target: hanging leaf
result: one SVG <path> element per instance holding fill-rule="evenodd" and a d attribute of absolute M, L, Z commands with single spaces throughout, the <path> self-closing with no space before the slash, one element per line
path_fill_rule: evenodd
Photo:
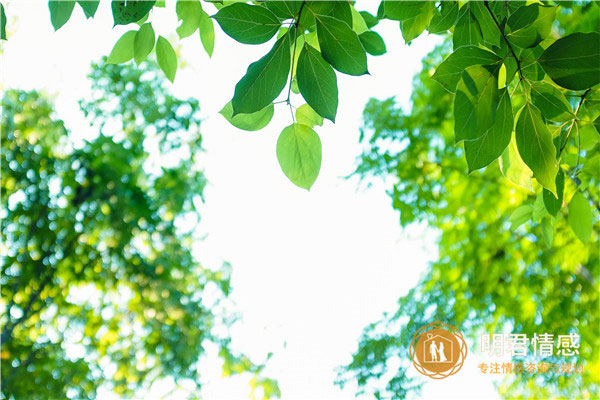
<path fill-rule="evenodd" d="M 459 12 L 458 2 L 454 1 L 441 1 L 440 4 L 440 10 L 435 9 L 434 14 L 432 18 L 429 26 L 427 29 L 429 32 L 434 34 L 439 33 L 443 33 L 453 27 L 457 21 Z"/>
<path fill-rule="evenodd" d="M 514 124 L 512 108 L 509 91 L 505 88 L 500 91 L 500 98 L 496 113 L 496 117 L 492 127 L 485 132 L 482 137 L 472 141 L 464 141 L 465 154 L 469 172 L 485 167 L 502 155 L 503 152 L 510 142 Z"/>
<path fill-rule="evenodd" d="M 548 248 L 552 247 L 553 239 L 553 228 L 551 223 L 549 219 L 547 218 L 546 218 L 542 220 L 541 225 L 541 229 L 542 237 L 544 242 Z"/>
<path fill-rule="evenodd" d="M 112 1 L 111 5 L 114 22 L 114 25 L 124 25 L 137 22 L 147 15 L 154 5 L 156 1 L 136 0 L 129 0 L 127 1 Z"/>
<path fill-rule="evenodd" d="M 315 15 L 318 39 L 323 58 L 337 70 L 343 73 L 351 75 L 363 75 L 368 73 L 366 53 L 355 32 L 345 23 L 332 17 Z"/>
<path fill-rule="evenodd" d="M 457 49 L 438 66 L 432 78 L 440 83 L 447 90 L 454 93 L 457 85 L 465 69 L 473 65 L 493 65 L 501 62 L 501 58 L 493 53 L 475 46 L 464 46 Z"/>
<path fill-rule="evenodd" d="M 380 35 L 373 31 L 368 31 L 359 35 L 359 38 L 366 52 L 370 54 L 375 56 L 382 55 L 386 53 L 386 48 L 384 40 L 382 39 Z"/>
<path fill-rule="evenodd" d="M 572 198 L 568 206 L 568 222 L 576 236 L 580 240 L 584 243 L 588 243 L 592 234 L 593 226 L 593 218 L 591 206 L 588 201 L 582 193 L 578 191 Z"/>
<path fill-rule="evenodd" d="M 209 57 L 212 57 L 213 51 L 214 51 L 215 37 L 214 25 L 212 20 L 206 12 L 202 11 L 200 16 L 199 29 L 200 38 L 203 46 Z"/>
<path fill-rule="evenodd" d="M 515 131 L 515 136 L 520 156 L 533 172 L 534 176 L 541 185 L 555 195 L 557 192 L 555 179 L 558 171 L 558 164 L 556 158 L 556 150 L 552 139 L 552 135 L 543 121 L 540 113 L 538 109 L 530 103 L 526 103 L 520 112 Z"/>
<path fill-rule="evenodd" d="M 84 14 L 88 19 L 94 17 L 100 2 L 99 0 L 94 1 L 92 0 L 78 0 L 77 2 L 82 9 L 84 13 Z"/>
<path fill-rule="evenodd" d="M 265 1 L 264 5 L 280 19 L 282 20 L 291 19 L 298 15 L 298 14 L 303 2 L 301 1 Z"/>
<path fill-rule="evenodd" d="M 307 127 L 321 126 L 323 125 L 324 119 L 317 113 L 307 104 L 304 104 L 296 109 L 296 122 L 299 124 L 309 126 Z"/>
<path fill-rule="evenodd" d="M 466 3 L 461 9 L 459 18 L 454 29 L 454 32 L 452 36 L 453 44 L 453 49 L 455 50 L 463 46 L 468 46 L 470 45 L 477 46 L 483 42 L 483 40 L 480 28 L 470 8 L 470 3 Z"/>
<path fill-rule="evenodd" d="M 6 26 L 7 18 L 5 12 L 4 7 L 0 2 L 0 38 L 1 40 L 5 40 L 7 39 L 6 34 Z"/>
<path fill-rule="evenodd" d="M 564 173 L 560 167 L 556 177 L 556 186 L 558 198 L 556 196 L 546 189 L 543 189 L 543 199 L 546 209 L 551 216 L 556 216 L 562 207 L 564 190 Z"/>
<path fill-rule="evenodd" d="M 238 83 L 235 88 L 234 96 L 232 101 L 233 115 L 240 113 L 249 114 L 259 111 L 271 103 L 279 94 L 285 86 L 290 70 L 290 43 L 291 39 L 295 34 L 292 29 L 277 41 L 271 50 L 263 57 L 249 66 L 245 75 Z"/>
<path fill-rule="evenodd" d="M 564 88 L 574 90 L 584 90 L 592 87 L 600 83 L 600 33 L 594 32 L 589 33 L 575 33 L 559 39 L 547 48 L 542 54 L 538 61 L 544 70 L 556 84 Z"/>
<path fill-rule="evenodd" d="M 180 39 L 182 39 L 191 36 L 198 29 L 203 11 L 200 2 L 197 0 L 178 0 L 176 4 L 176 12 L 178 19 L 183 22 L 175 29 Z"/>
<path fill-rule="evenodd" d="M 213 16 L 226 34 L 241 43 L 250 44 L 257 44 L 264 43 L 271 39 L 277 32 L 281 26 L 281 23 L 277 16 L 267 8 L 243 3 L 234 3 L 234 4 L 221 8 L 217 14 Z"/>
<path fill-rule="evenodd" d="M 481 30 L 482 36 L 484 41 L 492 45 L 496 46 L 500 45 L 501 34 L 499 29 L 483 1 L 474 1 L 470 3 L 471 10 L 476 19 Z"/>
<path fill-rule="evenodd" d="M 505 178 L 517 186 L 522 187 L 533 193 L 532 179 L 533 173 L 520 157 L 517 147 L 514 133 L 508 146 L 503 153 L 499 160 L 501 172 Z"/>
<path fill-rule="evenodd" d="M 75 5 L 75 1 L 51 0 L 48 3 L 50 12 L 51 22 L 54 29 L 56 31 L 62 27 L 69 19 L 71 15 Z"/>
<path fill-rule="evenodd" d="M 156 45 L 156 51 L 157 61 L 160 67 L 165 74 L 168 79 L 172 82 L 174 81 L 177 69 L 177 56 L 173 48 L 168 40 L 161 36 L 159 36 Z"/>
<path fill-rule="evenodd" d="M 338 96 L 337 79 L 333 68 L 327 63 L 316 49 L 306 43 L 299 56 L 296 76 L 300 92 L 309 105 L 321 116 L 335 122 L 335 118 L 338 104 Z"/>
<path fill-rule="evenodd" d="M 404 39 L 407 44 L 419 36 L 429 25 L 434 14 L 435 6 L 435 2 L 425 1 L 422 2 L 410 2 L 419 4 L 419 13 L 413 17 L 408 18 L 400 21 L 400 28 Z M 405 4 L 409 2 L 401 2 Z"/>
<path fill-rule="evenodd" d="M 495 73 L 490 72 L 490 67 L 474 65 L 465 69 L 458 84 L 454 101 L 455 133 L 455 141 L 458 142 L 465 140 L 474 140 L 479 138 L 494 124 L 496 111 L 498 107 L 498 83 Z"/>
<path fill-rule="evenodd" d="M 229 121 L 234 126 L 239 129 L 249 131 L 256 131 L 262 129 L 267 126 L 272 119 L 274 112 L 274 107 L 272 103 L 263 109 L 251 114 L 238 114 L 233 117 L 233 108 L 231 102 L 228 102 L 219 113 Z"/>
<path fill-rule="evenodd" d="M 517 228 L 521 225 L 528 221 L 532 216 L 533 208 L 530 204 L 526 204 L 517 208 L 511 215 L 509 219 L 511 223 L 511 229 L 513 230 Z"/>
<path fill-rule="evenodd" d="M 320 137 L 310 127 L 299 124 L 293 124 L 283 129 L 278 139 L 276 150 L 277 158 L 282 170 L 291 182 L 300 187 L 309 190 L 312 186 L 318 176 L 320 170 L 322 153 Z"/>
<path fill-rule="evenodd" d="M 147 23 L 141 26 L 139 30 L 136 34 L 134 40 L 134 57 L 135 63 L 139 65 L 150 53 L 154 47 L 155 35 L 154 31 L 151 24 Z"/>
<path fill-rule="evenodd" d="M 122 35 L 115 44 L 108 57 L 106 62 L 109 64 L 117 64 L 124 63 L 130 60 L 134 57 L 134 43 L 135 37 L 138 32 L 131 30 Z"/>

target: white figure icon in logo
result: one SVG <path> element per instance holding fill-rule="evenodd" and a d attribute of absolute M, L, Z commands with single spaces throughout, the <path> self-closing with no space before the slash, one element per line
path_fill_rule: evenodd
<path fill-rule="evenodd" d="M 430 343 L 424 348 L 429 350 L 429 356 L 424 355 L 425 362 L 436 363 L 444 363 L 451 362 L 453 361 L 446 356 L 446 345 L 450 348 L 450 352 L 452 352 L 453 343 L 448 339 L 438 335 L 433 337 L 430 333 L 426 342 Z M 447 342 L 445 346 L 445 342 Z"/>

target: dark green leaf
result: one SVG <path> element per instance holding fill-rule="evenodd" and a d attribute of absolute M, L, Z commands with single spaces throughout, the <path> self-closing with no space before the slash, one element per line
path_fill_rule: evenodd
<path fill-rule="evenodd" d="M 370 29 L 377 25 L 379 23 L 379 19 L 366 11 L 362 11 L 358 12 L 360 13 L 368 27 Z"/>
<path fill-rule="evenodd" d="M 568 206 L 568 222 L 576 236 L 578 238 L 584 243 L 588 243 L 592 234 L 593 226 L 593 216 L 591 207 L 588 201 L 582 193 L 578 190 L 573 196 Z"/>
<path fill-rule="evenodd" d="M 565 97 L 558 88 L 550 84 L 542 82 L 534 82 L 531 86 L 531 99 L 533 103 L 541 112 L 544 117 L 549 120 L 562 122 L 570 120 L 574 117 L 571 110 L 571 107 Z"/>
<path fill-rule="evenodd" d="M 282 20 L 291 19 L 297 16 L 302 4 L 302 1 L 265 1 L 264 5 L 278 17 Z"/>
<path fill-rule="evenodd" d="M 455 51 L 438 66 L 432 78 L 440 83 L 447 91 L 454 92 L 462 74 L 465 68 L 474 65 L 491 65 L 499 63 L 502 59 L 493 53 L 475 46 L 464 46 L 459 48 Z"/>
<path fill-rule="evenodd" d="M 336 75 L 332 67 L 323 59 L 321 55 L 316 49 L 306 43 L 299 56 L 296 75 L 299 89 L 302 95 L 309 105 L 321 116 L 335 122 L 338 102 L 338 92 Z"/>
<path fill-rule="evenodd" d="M 2 40 L 6 40 L 6 26 L 7 18 L 5 12 L 4 7 L 0 2 L 0 39 Z"/>
<path fill-rule="evenodd" d="M 154 5 L 155 1 L 128 0 L 130 1 L 112 1 L 111 5 L 114 22 L 114 25 L 125 25 L 131 23 L 137 22 L 147 15 Z"/>
<path fill-rule="evenodd" d="M 522 109 L 516 125 L 515 136 L 519 153 L 524 162 L 533 172 L 534 176 L 541 185 L 556 195 L 557 191 L 555 179 L 558 171 L 558 164 L 556 158 L 556 150 L 552 139 L 552 135 L 548 128 L 543 121 L 539 110 L 530 103 L 526 103 Z"/>
<path fill-rule="evenodd" d="M 485 167 L 502 155 L 503 152 L 509 144 L 514 125 L 512 106 L 508 90 L 505 88 L 500 91 L 500 98 L 493 126 L 486 131 L 479 139 L 464 142 L 465 155 L 468 166 L 469 172 Z"/>
<path fill-rule="evenodd" d="M 318 39 L 322 55 L 324 59 L 340 72 L 352 75 L 361 75 L 368 74 L 366 53 L 355 32 L 345 23 L 332 17 L 315 15 Z"/>
<path fill-rule="evenodd" d="M 487 8 L 483 1 L 475 1 L 470 3 L 472 12 L 476 19 L 479 25 L 484 40 L 488 43 L 497 46 L 500 44 L 501 33 L 498 27 L 494 21 Z"/>
<path fill-rule="evenodd" d="M 233 110 L 233 116 L 239 113 L 250 114 L 262 110 L 276 98 L 285 86 L 290 70 L 290 41 L 294 34 L 292 29 L 275 43 L 272 49 L 263 57 L 249 66 L 245 75 L 236 85 L 234 95 L 232 102 Z"/>
<path fill-rule="evenodd" d="M 600 33 L 594 32 L 590 33 L 575 33 L 559 39 L 547 48 L 539 58 L 539 62 L 545 71 L 559 86 L 573 90 L 585 90 L 600 83 Z"/>
<path fill-rule="evenodd" d="M 358 36 L 366 52 L 370 54 L 375 56 L 382 55 L 386 53 L 386 48 L 384 40 L 382 39 L 380 35 L 373 31 L 367 31 Z"/>
<path fill-rule="evenodd" d="M 445 32 L 453 26 L 454 26 L 457 21 L 459 13 L 459 9 L 457 1 L 441 1 L 441 8 L 439 11 L 436 9 L 430 23 L 429 27 L 427 28 L 430 33 L 441 33 Z"/>
<path fill-rule="evenodd" d="M 294 124 L 284 128 L 278 139 L 276 150 L 277 158 L 283 172 L 294 184 L 302 188 L 309 190 L 318 176 L 321 164 L 322 151 L 320 138 L 310 127 L 299 124 Z"/>
<path fill-rule="evenodd" d="M 237 114 L 233 117 L 233 108 L 231 102 L 228 102 L 219 113 L 229 121 L 234 126 L 239 129 L 249 131 L 256 131 L 261 129 L 268 125 L 272 118 L 274 113 L 274 107 L 272 103 L 261 110 L 251 114 Z"/>
<path fill-rule="evenodd" d="M 308 7 L 313 14 L 320 16 L 327 16 L 332 17 L 347 24 L 350 27 L 352 27 L 352 17 L 351 8 L 350 4 L 346 1 L 312 1 L 307 3 L 306 7 Z"/>
<path fill-rule="evenodd" d="M 564 190 L 564 173 L 560 167 L 556 177 L 556 187 L 558 198 L 554 197 L 556 196 L 546 189 L 543 189 L 543 199 L 546 209 L 551 216 L 556 216 L 562 207 Z"/>
<path fill-rule="evenodd" d="M 217 21 L 225 33 L 239 42 L 247 44 L 258 44 L 266 42 L 274 36 L 281 26 L 281 23 L 275 14 L 265 7 L 251 5 L 243 3 L 234 3 L 234 4 L 221 8 L 217 14 L 213 16 Z"/>
<path fill-rule="evenodd" d="M 117 64 L 124 63 L 130 60 L 134 57 L 134 42 L 137 32 L 132 30 L 122 35 L 115 44 L 109 55 L 107 59 L 107 63 L 112 64 Z"/>
<path fill-rule="evenodd" d="M 147 23 L 141 26 L 139 30 L 136 34 L 134 40 L 134 57 L 135 63 L 139 65 L 150 53 L 154 47 L 155 34 L 151 24 Z"/>
<path fill-rule="evenodd" d="M 100 2 L 99 0 L 94 1 L 90 0 L 78 0 L 77 3 L 79 4 L 83 11 L 87 19 L 94 17 Z"/>
<path fill-rule="evenodd" d="M 509 17 L 507 24 L 509 31 L 507 35 L 510 42 L 520 47 L 525 48 L 534 47 L 548 36 L 551 31 L 556 15 L 556 7 L 541 6 L 538 4 L 532 4 L 528 6 L 521 7 Z"/>
<path fill-rule="evenodd" d="M 453 49 L 455 50 L 463 46 L 473 45 L 476 46 L 483 42 L 483 40 L 480 28 L 470 9 L 468 2 L 466 5 L 461 8 L 459 18 L 456 24 L 452 38 L 453 40 Z"/>
<path fill-rule="evenodd" d="M 177 56 L 173 48 L 168 40 L 161 36 L 159 36 L 156 45 L 156 51 L 157 61 L 160 67 L 165 74 L 168 79 L 172 82 L 174 81 L 177 69 Z"/>
<path fill-rule="evenodd" d="M 53 26 L 55 31 L 62 27 L 69 19 L 71 15 L 75 5 L 75 1 L 68 1 L 50 0 L 48 4 L 50 10 L 51 22 Z"/>
<path fill-rule="evenodd" d="M 495 73 L 490 72 L 490 67 L 474 65 L 465 69 L 458 84 L 454 101 L 455 133 L 455 141 L 458 142 L 464 140 L 474 140 L 480 138 L 493 124 L 495 120 L 495 114 L 498 107 L 498 81 Z"/>
<path fill-rule="evenodd" d="M 386 0 L 381 2 L 384 8 L 384 14 L 387 19 L 402 21 L 417 17 L 423 10 L 422 2 L 418 1 L 394 1 Z"/>

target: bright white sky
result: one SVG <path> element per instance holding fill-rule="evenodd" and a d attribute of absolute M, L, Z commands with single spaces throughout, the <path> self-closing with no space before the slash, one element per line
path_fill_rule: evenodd
<path fill-rule="evenodd" d="M 220 265 L 224 259 L 233 263 L 233 300 L 244 319 L 232 329 L 233 345 L 261 363 L 269 352 L 274 352 L 266 374 L 278 380 L 284 399 L 354 399 L 353 388 L 342 391 L 334 385 L 334 368 L 350 361 L 362 329 L 369 323 L 378 320 L 383 312 L 394 310 L 397 299 L 417 282 L 427 263 L 436 257 L 435 233 L 417 226 L 403 231 L 381 183 L 365 190 L 355 179 L 341 179 L 353 171 L 360 149 L 358 139 L 363 107 L 370 97 L 384 98 L 395 96 L 400 104 L 408 106 L 413 75 L 420 69 L 421 59 L 440 38 L 425 35 L 406 47 L 396 23 L 386 21 L 375 28 L 385 39 L 389 53 L 381 57 L 368 57 L 371 76 L 353 77 L 338 74 L 340 98 L 336 125 L 327 122 L 316 129 L 323 143 L 323 162 L 319 178 L 309 193 L 292 185 L 282 173 L 275 157 L 275 145 L 280 130 L 291 123 L 289 110 L 281 104 L 271 124 L 260 132 L 243 132 L 232 127 L 217 112 L 231 99 L 235 83 L 243 76 L 248 64 L 264 55 L 271 44 L 255 46 L 241 45 L 217 29 L 216 48 L 211 60 L 206 56 L 196 35 L 180 41 L 173 35 L 177 22 L 172 2 L 151 18 L 156 32 L 169 37 L 174 45 L 181 45 L 181 55 L 189 66 L 178 71 L 174 86 L 164 81 L 177 95 L 198 97 L 205 120 L 202 127 L 206 152 L 202 162 L 209 180 L 200 229 L 209 236 L 195 250 L 205 265 Z M 3 88 L 42 89 L 56 96 L 57 113 L 74 133 L 90 130 L 75 102 L 85 95 L 90 62 L 108 54 L 118 37 L 131 27 L 113 28 L 109 3 L 102 3 L 95 18 L 86 22 L 80 7 L 76 7 L 70 21 L 55 34 L 52 29 L 46 1 L 11 1 L 6 8 L 10 32 L 13 25 L 19 28 L 3 45 L 2 82 Z M 466 398 L 465 387 L 474 398 L 498 398 L 490 379 L 476 371 L 477 359 L 471 353 L 460 374 L 444 380 L 427 383 L 422 396 L 429 398 Z M 204 399 L 229 399 L 248 398 L 247 377 L 222 379 L 218 360 L 213 353 L 203 361 Z M 379 1 L 361 0 L 356 8 L 376 12 Z"/>

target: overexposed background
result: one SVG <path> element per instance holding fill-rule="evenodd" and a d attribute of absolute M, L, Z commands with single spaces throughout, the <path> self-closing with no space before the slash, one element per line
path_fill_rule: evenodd
<path fill-rule="evenodd" d="M 269 352 L 274 352 L 265 374 L 278 380 L 284 399 L 354 399 L 354 388 L 350 385 L 343 391 L 334 385 L 335 367 L 349 363 L 363 327 L 379 319 L 384 311 L 394 311 L 397 299 L 415 285 L 428 262 L 437 256 L 436 233 L 420 225 L 403 230 L 381 182 L 368 189 L 355 178 L 342 179 L 353 171 L 360 148 L 358 140 L 363 108 L 370 97 L 385 98 L 395 95 L 398 102 L 408 108 L 413 76 L 421 69 L 421 59 L 441 38 L 425 34 L 408 46 L 404 44 L 397 23 L 385 21 L 374 28 L 385 38 L 388 51 L 383 57 L 369 57 L 369 76 L 354 77 L 338 74 L 339 106 L 335 125 L 328 122 L 315 129 L 322 139 L 323 161 L 319 178 L 309 193 L 292 185 L 281 171 L 274 152 L 279 131 L 292 122 L 287 105 L 278 105 L 272 123 L 260 132 L 239 131 L 217 113 L 232 97 L 235 85 L 250 63 L 265 54 L 272 43 L 254 46 L 240 44 L 223 34 L 216 24 L 216 45 L 212 60 L 205 53 L 197 35 L 179 41 L 174 34 L 177 23 L 173 1 L 163 10 L 154 11 L 150 19 L 157 33 L 169 38 L 187 65 L 179 70 L 173 85 L 165 79 L 165 83 L 178 97 L 198 97 L 205 120 L 202 126 L 205 150 L 202 163 L 209 181 L 201 211 L 200 233 L 208 235 L 194 250 L 205 265 L 219 265 L 225 260 L 233 264 L 232 298 L 243 319 L 232 328 L 233 347 L 248 354 L 255 362 L 263 362 Z M 77 5 L 69 22 L 57 32 L 53 31 L 46 1 L 14 0 L 5 4 L 9 22 L 9 40 L 2 43 L 2 88 L 41 89 L 55 96 L 57 112 L 76 139 L 95 135 L 79 111 L 77 101 L 89 91 L 88 74 L 90 63 L 109 53 L 116 40 L 132 26 L 113 28 L 109 2 L 102 2 L 94 20 L 86 20 Z M 477 358 L 471 353 L 460 374 L 444 380 L 427 382 L 422 393 L 424 398 L 466 398 L 465 387 L 474 399 L 498 398 L 490 378 L 477 371 Z M 202 362 L 204 384 L 202 394 L 205 399 L 235 399 L 248 397 L 248 377 L 221 378 L 220 362 L 214 349 L 210 349 Z M 380 1 L 358 0 L 357 8 L 375 13 Z M 169 380 L 152 389 L 151 397 L 159 397 L 171 389 Z M 114 398 L 113 394 L 103 391 L 101 398 Z"/>

